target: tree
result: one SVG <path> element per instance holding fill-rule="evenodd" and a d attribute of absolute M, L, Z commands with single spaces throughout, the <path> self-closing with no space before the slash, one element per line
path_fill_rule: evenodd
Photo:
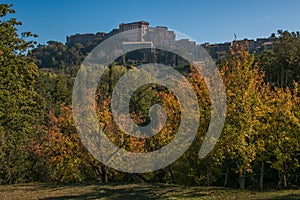
<path fill-rule="evenodd" d="M 274 48 L 272 51 L 265 51 L 257 55 L 257 59 L 260 64 L 260 67 L 266 71 L 266 80 L 276 86 L 284 88 L 287 87 L 294 88 L 293 81 L 300 82 L 300 59 L 299 61 L 300 53 L 300 36 L 299 32 L 291 32 L 279 30 L 277 35 L 279 35 L 278 40 L 275 41 Z"/>
<path fill-rule="evenodd" d="M 25 56 L 26 52 L 33 46 L 33 42 L 25 40 L 26 37 L 37 36 L 29 32 L 24 33 L 19 37 L 16 26 L 23 24 L 14 18 L 7 19 L 7 15 L 15 12 L 10 5 L 4 4 L 0 4 L 0 92 L 0 153 L 0 183 L 7 183 L 22 182 L 30 179 L 31 175 L 31 170 L 30 153 L 28 149 L 29 140 L 34 137 L 39 131 L 40 125 L 43 118 L 43 114 L 42 110 L 44 105 L 42 98 L 36 92 L 34 88 L 35 80 L 38 75 L 38 69 L 33 60 Z"/>
<path fill-rule="evenodd" d="M 223 133 L 218 143 L 216 152 L 219 157 L 223 157 L 224 161 L 234 163 L 235 172 L 239 175 L 239 185 L 241 189 L 245 189 L 245 179 L 247 174 L 252 172 L 252 163 L 256 157 L 256 139 L 260 132 L 260 126 L 258 118 L 260 113 L 256 111 L 260 110 L 259 98 L 260 88 L 262 87 L 263 77 L 262 73 L 254 62 L 254 57 L 250 55 L 246 48 L 247 44 L 242 44 L 234 43 L 234 44 L 231 50 L 231 56 L 227 61 L 224 66 L 221 66 L 221 71 L 226 89 L 227 95 L 227 117 L 224 127 Z M 226 172 L 226 178 L 229 177 Z"/>
<path fill-rule="evenodd" d="M 283 187 L 286 188 L 289 182 L 288 179 L 290 173 L 295 169 L 299 168 L 299 158 L 298 156 L 300 148 L 299 145 L 299 131 L 300 126 L 299 115 L 298 116 L 299 110 L 299 98 L 297 95 L 297 91 L 298 87 L 295 83 L 295 89 L 293 92 L 288 89 L 276 88 L 275 87 L 271 94 L 270 97 L 271 104 L 268 105 L 272 108 L 269 112 L 269 120 L 270 126 L 269 131 L 270 133 L 268 141 L 268 149 L 272 156 L 269 162 L 270 162 L 271 167 L 277 170 L 279 174 L 279 179 L 278 184 L 279 188 Z"/>

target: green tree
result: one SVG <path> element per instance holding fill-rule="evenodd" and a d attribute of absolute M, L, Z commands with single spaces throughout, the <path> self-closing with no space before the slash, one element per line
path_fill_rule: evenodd
<path fill-rule="evenodd" d="M 286 87 L 293 88 L 293 81 L 300 82 L 300 59 L 299 61 L 300 53 L 300 36 L 299 32 L 291 32 L 279 30 L 278 33 L 278 40 L 275 41 L 275 45 L 273 50 L 269 51 L 265 51 L 257 55 L 257 59 L 261 66 L 266 72 L 266 80 L 276 86 L 281 87 Z"/>
<path fill-rule="evenodd" d="M 0 183 L 7 183 L 22 182 L 30 179 L 31 175 L 31 171 L 32 164 L 30 160 L 30 152 L 28 146 L 31 140 L 39 130 L 43 114 L 42 109 L 44 105 L 42 99 L 36 92 L 34 88 L 35 80 L 38 75 L 38 69 L 33 60 L 26 57 L 25 55 L 29 48 L 33 47 L 33 42 L 24 40 L 25 37 L 36 36 L 29 32 L 24 32 L 20 38 L 15 27 L 22 24 L 14 18 L 8 19 L 7 15 L 15 12 L 8 4 L 0 4 L 0 90 L 0 136 L 1 140 L 0 145 Z"/>

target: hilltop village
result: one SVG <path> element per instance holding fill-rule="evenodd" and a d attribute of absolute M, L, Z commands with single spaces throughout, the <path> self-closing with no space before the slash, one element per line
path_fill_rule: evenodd
<path fill-rule="evenodd" d="M 168 29 L 168 27 L 163 26 L 159 26 L 153 27 L 149 26 L 149 22 L 144 21 L 140 21 L 136 22 L 128 23 L 123 23 L 119 24 L 119 28 L 114 29 L 107 33 L 103 32 L 78 34 L 67 36 L 66 40 L 66 44 L 71 46 L 77 43 L 87 46 L 91 43 L 100 43 L 106 39 L 120 33 L 130 30 L 137 29 L 133 32 L 127 36 L 127 41 L 123 44 L 124 48 L 130 48 L 133 44 L 134 46 L 138 45 L 145 48 L 153 48 L 163 46 L 170 48 L 174 48 L 179 47 L 186 49 L 190 53 L 195 53 L 200 46 L 204 47 L 214 59 L 220 59 L 225 56 L 230 52 L 230 47 L 232 44 L 232 42 L 228 42 L 211 44 L 210 43 L 198 44 L 194 41 L 191 41 L 187 39 L 181 39 L 177 40 L 174 31 Z M 273 48 L 275 39 L 277 39 L 274 33 L 270 37 L 266 38 L 249 39 L 237 40 L 237 42 L 243 42 L 247 41 L 249 53 L 258 53 L 264 50 L 268 50 Z"/>

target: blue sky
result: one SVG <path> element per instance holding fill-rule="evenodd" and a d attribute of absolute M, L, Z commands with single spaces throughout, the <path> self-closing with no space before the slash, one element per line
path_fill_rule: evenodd
<path fill-rule="evenodd" d="M 19 31 L 32 31 L 40 36 L 36 39 L 40 43 L 45 43 L 50 40 L 54 40 L 65 42 L 67 35 L 90 32 L 95 33 L 101 31 L 108 32 L 112 29 L 118 27 L 119 23 L 144 20 L 150 22 L 151 26 L 161 25 L 183 33 L 194 39 L 199 43 L 210 42 L 210 43 L 230 41 L 234 38 L 234 32 L 238 39 L 248 38 L 267 37 L 272 33 L 280 29 L 292 31 L 296 31 L 300 30 L 300 0 L 253 0 L 249 1 L 229 0 L 218 1 L 214 0 L 190 0 L 124 0 L 85 0 L 85 1 L 73 0 L 2 0 L 2 2 L 9 3 L 13 3 L 16 11 L 15 17 L 24 23 Z"/>

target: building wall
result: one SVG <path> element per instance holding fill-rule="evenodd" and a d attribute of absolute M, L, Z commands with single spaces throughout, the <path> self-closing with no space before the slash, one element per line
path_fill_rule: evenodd
<path fill-rule="evenodd" d="M 145 37 L 147 41 L 151 41 L 153 42 L 155 46 L 160 46 L 171 47 L 175 47 L 175 36 L 174 31 L 169 31 L 167 27 L 164 27 L 158 26 L 156 27 L 150 27 Z"/>
<path fill-rule="evenodd" d="M 126 23 L 122 23 L 119 25 L 119 29 L 120 33 L 123 32 L 130 30 L 133 30 L 126 34 L 125 36 L 128 40 L 128 42 L 144 42 L 145 40 L 144 36 L 146 35 L 149 24 L 150 23 L 143 21 L 139 21 L 141 22 Z"/>

